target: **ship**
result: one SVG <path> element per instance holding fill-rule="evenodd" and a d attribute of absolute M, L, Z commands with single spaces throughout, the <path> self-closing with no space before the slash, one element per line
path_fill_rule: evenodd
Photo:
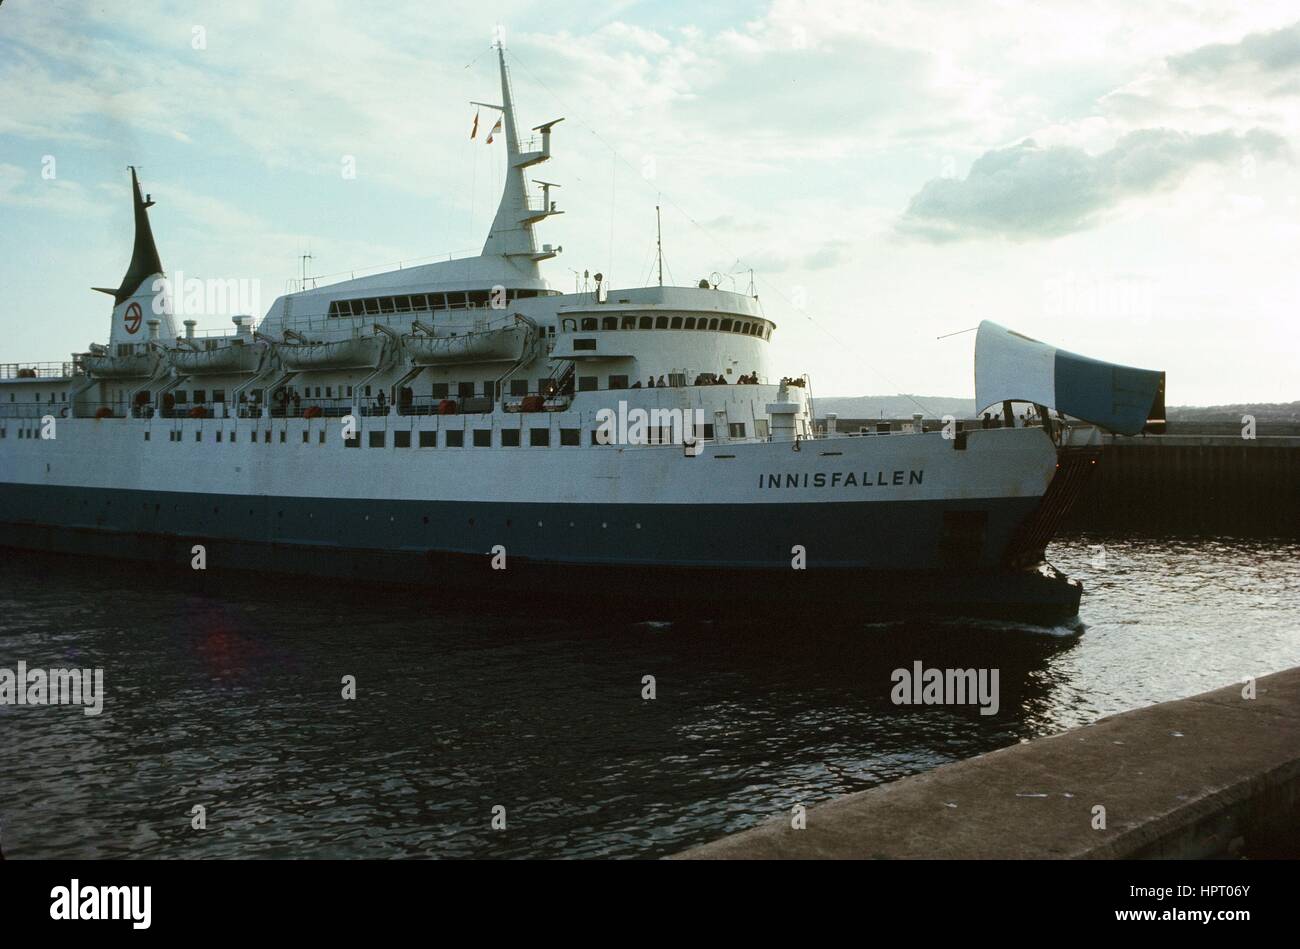
<path fill-rule="evenodd" d="M 662 613 L 790 610 L 805 617 L 849 609 L 865 617 L 914 611 L 1061 618 L 1078 614 L 1082 587 L 1047 562 L 1046 547 L 1100 457 L 1101 432 L 1135 433 L 1162 414 L 1164 374 L 1077 356 L 986 321 L 975 339 L 975 377 L 983 417 L 847 431 L 817 420 L 809 380 L 771 354 L 776 325 L 754 294 L 720 288 L 718 280 L 618 289 L 601 282 L 563 293 L 544 279 L 541 266 L 563 249 L 538 240 L 537 228 L 562 210 L 530 171 L 550 158 L 556 118 L 519 135 L 506 52 L 497 48 L 501 103 L 476 103 L 499 114 L 507 163 L 500 202 L 480 254 L 287 291 L 262 316 L 235 315 L 233 329 L 198 332 L 192 318 L 179 330 L 137 169 L 129 169 L 135 239 L 127 272 L 116 288 L 95 288 L 113 297 L 109 339 L 59 362 L 0 365 L 0 546 L 175 567 L 430 588 L 436 596 L 553 597 L 580 609 L 605 602 Z"/>

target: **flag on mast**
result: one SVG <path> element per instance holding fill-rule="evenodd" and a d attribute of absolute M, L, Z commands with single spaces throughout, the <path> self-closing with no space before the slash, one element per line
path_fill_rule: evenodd
<path fill-rule="evenodd" d="M 477 132 L 479 119 L 479 112 L 477 109 L 473 121 L 470 137 L 471 140 L 475 140 Z"/>
<path fill-rule="evenodd" d="M 502 118 L 499 118 L 486 138 L 486 144 L 491 145 L 495 134 L 501 131 L 503 127 Z"/>

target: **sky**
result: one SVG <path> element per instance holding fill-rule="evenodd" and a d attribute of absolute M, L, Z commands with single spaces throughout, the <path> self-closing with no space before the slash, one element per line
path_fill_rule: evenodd
<path fill-rule="evenodd" d="M 539 239 L 565 249 L 542 269 L 555 288 L 573 290 L 576 272 L 604 272 L 614 287 L 654 283 L 655 204 L 662 206 L 666 282 L 687 286 L 716 273 L 723 288 L 756 291 L 774 332 L 772 372 L 810 375 L 816 396 L 912 393 L 973 397 L 971 328 L 986 318 L 1074 352 L 1167 372 L 1170 405 L 1300 400 L 1300 9 L 1295 2 L 1110 2 L 678 2 L 346 2 L 104 3 L 0 1 L 0 326 L 3 362 L 57 360 L 107 338 L 111 300 L 89 287 L 118 285 L 131 254 L 129 163 L 155 201 L 152 224 L 168 274 L 255 287 L 259 317 L 299 274 L 303 253 L 319 282 L 480 250 L 501 190 L 504 148 L 468 138 L 476 100 L 499 101 L 492 40 L 505 40 L 521 130 L 558 117 L 551 161 L 535 169 L 564 213 L 538 225 Z M 228 314 L 204 317 L 200 328 L 229 327 Z"/>

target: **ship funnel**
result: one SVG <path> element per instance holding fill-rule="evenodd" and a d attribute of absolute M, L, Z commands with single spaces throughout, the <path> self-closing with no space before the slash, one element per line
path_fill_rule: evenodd
<path fill-rule="evenodd" d="M 110 345 L 139 343 L 153 337 L 148 320 L 159 320 L 160 333 L 169 339 L 175 336 L 170 301 L 162 266 L 152 232 L 147 210 L 154 204 L 142 194 L 136 170 L 131 167 L 134 228 L 134 242 L 131 260 L 119 287 L 115 289 L 95 288 L 114 297 Z"/>

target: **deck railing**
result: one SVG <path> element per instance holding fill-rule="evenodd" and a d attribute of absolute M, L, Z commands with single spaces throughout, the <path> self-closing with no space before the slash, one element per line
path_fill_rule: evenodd
<path fill-rule="evenodd" d="M 79 365 L 73 362 L 60 362 L 6 363 L 0 364 L 0 379 L 29 379 L 33 380 L 66 378 L 84 374 Z"/>

